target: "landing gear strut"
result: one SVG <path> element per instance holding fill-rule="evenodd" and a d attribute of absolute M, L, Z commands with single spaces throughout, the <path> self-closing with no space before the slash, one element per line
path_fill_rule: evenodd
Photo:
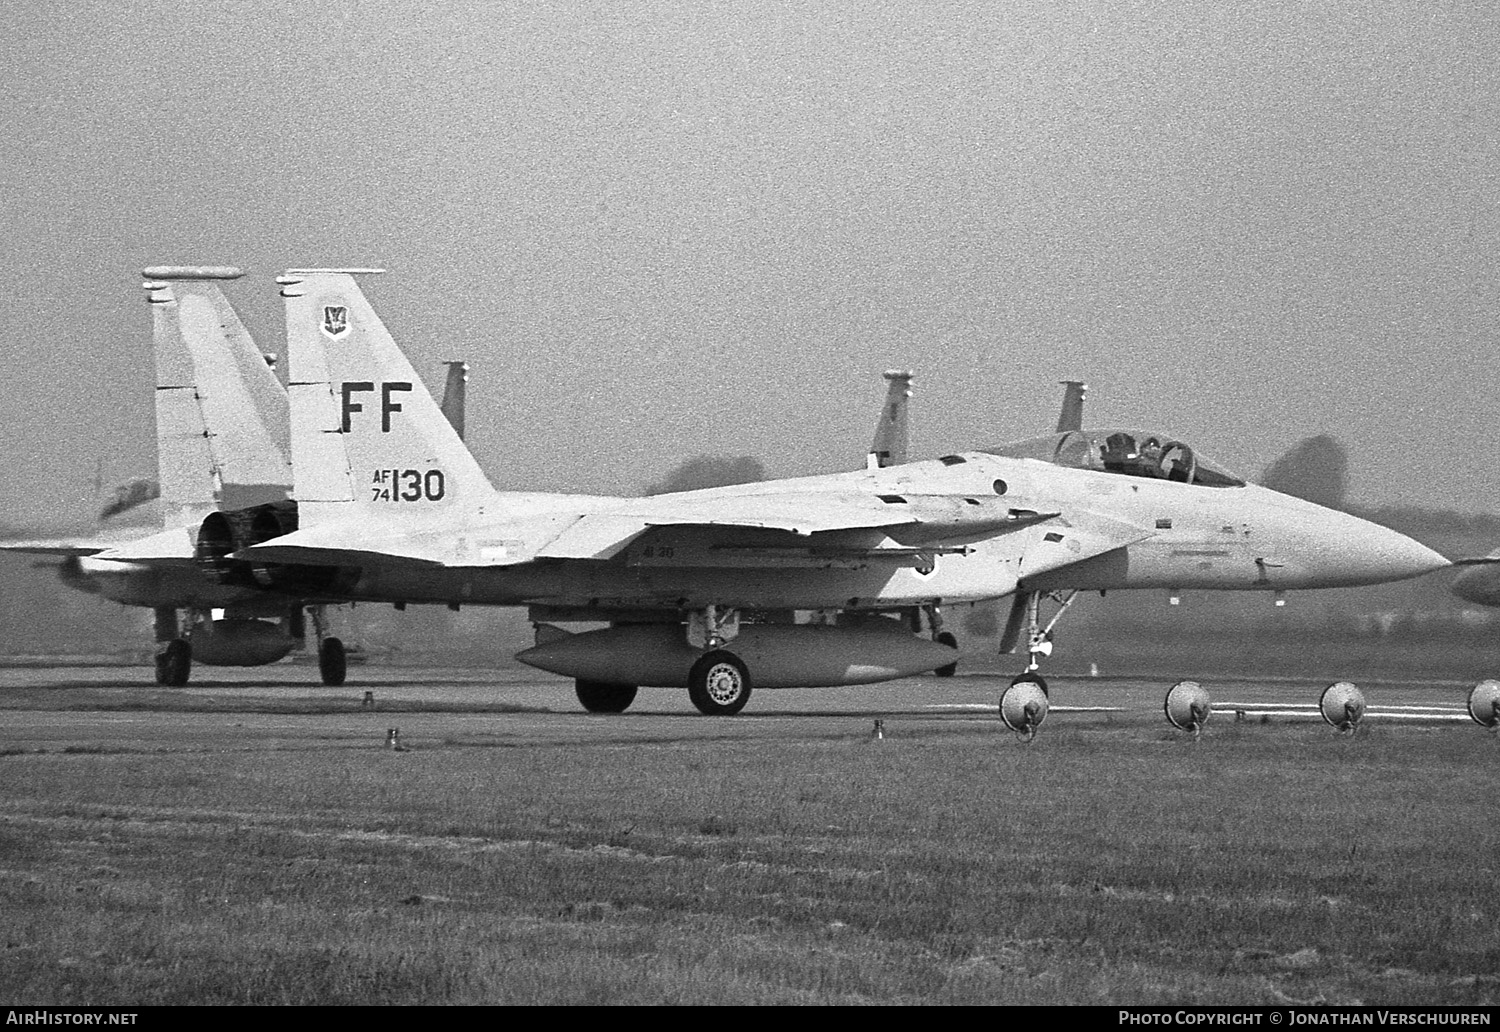
<path fill-rule="evenodd" d="M 956 636 L 951 632 L 943 630 L 943 620 L 940 609 L 937 605 L 924 606 L 932 632 L 932 641 L 958 651 L 958 642 Z M 937 668 L 933 673 L 939 677 L 952 677 L 956 674 L 958 663 L 956 658 L 953 662 Z"/>
<path fill-rule="evenodd" d="M 156 680 L 159 685 L 169 687 L 185 687 L 190 679 L 191 665 L 191 645 L 187 640 L 179 638 L 166 643 L 163 649 L 156 654 L 155 661 Z"/>
<path fill-rule="evenodd" d="M 1001 653 L 1014 652 L 1024 622 L 1027 638 L 1028 663 L 1025 672 L 1015 678 L 1001 697 L 999 709 L 1003 723 L 1027 742 L 1033 740 L 1048 711 L 1049 703 L 1047 681 L 1037 672 L 1041 658 L 1050 655 L 1052 650 L 1051 631 L 1077 596 L 1076 589 L 1063 597 L 1049 593 L 1049 598 L 1058 604 L 1058 608 L 1045 626 L 1041 625 L 1041 594 L 1034 591 L 1016 597 L 1001 641 Z"/>
<path fill-rule="evenodd" d="M 1075 599 L 1079 591 L 1075 590 L 1064 596 L 1049 592 L 1047 597 L 1059 606 L 1045 625 L 1041 626 L 1041 592 L 1030 592 L 1016 597 L 1002 639 L 1000 652 L 1008 654 L 1014 651 L 1024 623 L 1027 637 L 1028 662 L 1024 673 L 1013 680 L 1012 685 L 1024 682 L 1038 685 L 1044 695 L 1047 691 L 1046 681 L 1037 672 L 1041 657 L 1050 656 L 1052 649 L 1051 632 Z"/>
<path fill-rule="evenodd" d="M 728 716 L 738 713 L 748 701 L 751 691 L 751 679 L 745 663 L 726 647 L 739 634 L 739 614 L 736 608 L 714 605 L 689 611 L 686 629 L 688 643 L 695 648 L 707 650 L 694 663 L 688 674 L 688 688 L 690 700 L 701 713 L 712 716 Z"/>
<path fill-rule="evenodd" d="M 345 683 L 347 675 L 347 652 L 341 638 L 328 635 L 328 622 L 323 605 L 308 606 L 308 613 L 312 618 L 318 643 L 318 664 L 322 683 L 328 686 L 340 686 Z"/>
<path fill-rule="evenodd" d="M 178 611 L 172 607 L 159 607 L 154 610 L 154 626 L 157 649 L 155 657 L 155 679 L 157 684 L 167 687 L 185 687 L 190 678 L 192 657 L 191 645 L 182 632 L 181 621 Z"/>

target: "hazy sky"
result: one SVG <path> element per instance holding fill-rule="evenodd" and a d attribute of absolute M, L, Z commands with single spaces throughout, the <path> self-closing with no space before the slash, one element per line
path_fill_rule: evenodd
<path fill-rule="evenodd" d="M 1272 2 L 683 3 L 139 2 L 8 4 L 0 15 L 0 253 L 9 282 L 0 300 L 2 521 L 37 523 L 92 509 L 96 462 L 111 482 L 154 472 L 149 325 L 138 269 L 152 263 L 231 263 L 252 270 L 231 294 L 264 349 L 285 350 L 273 276 L 284 266 L 350 264 L 388 267 L 367 289 L 393 332 L 435 387 L 445 357 L 471 361 L 469 438 L 498 487 L 635 493 L 692 454 L 756 455 L 775 476 L 849 468 L 863 461 L 889 366 L 917 369 L 914 449 L 925 456 L 1050 430 L 1065 377 L 1090 381 L 1089 422 L 1162 426 L 1252 476 L 1300 437 L 1331 431 L 1350 445 L 1354 499 L 1500 511 L 1500 207 L 1500 6 L 1490 1 Z"/>

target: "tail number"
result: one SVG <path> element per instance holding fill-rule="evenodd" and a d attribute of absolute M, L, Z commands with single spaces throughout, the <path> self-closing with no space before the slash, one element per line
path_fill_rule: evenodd
<path fill-rule="evenodd" d="M 445 477 L 440 469 L 423 470 L 409 469 L 382 469 L 374 471 L 371 482 L 372 500 L 390 502 L 436 502 L 441 500 L 445 493 Z"/>

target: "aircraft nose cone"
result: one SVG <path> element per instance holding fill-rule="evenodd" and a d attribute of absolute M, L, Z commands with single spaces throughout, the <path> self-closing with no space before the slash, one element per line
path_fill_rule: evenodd
<path fill-rule="evenodd" d="M 1406 579 L 1451 566 L 1450 560 L 1423 544 L 1394 530 L 1356 517 L 1345 516 L 1347 523 L 1339 528 L 1341 562 L 1346 564 L 1350 574 L 1358 579 L 1352 582 L 1370 584 Z"/>

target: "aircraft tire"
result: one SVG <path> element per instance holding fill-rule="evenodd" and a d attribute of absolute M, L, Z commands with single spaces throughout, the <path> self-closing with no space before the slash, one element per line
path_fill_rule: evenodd
<path fill-rule="evenodd" d="M 578 679 L 575 683 L 575 690 L 580 703 L 589 713 L 622 713 L 630 706 L 637 694 L 637 686 L 610 683 Z"/>
<path fill-rule="evenodd" d="M 319 673 L 323 684 L 329 686 L 340 686 L 344 684 L 347 676 L 347 654 L 345 646 L 338 637 L 329 637 L 320 641 L 318 649 Z"/>
<path fill-rule="evenodd" d="M 745 664 L 731 652 L 720 649 L 707 652 L 695 662 L 689 673 L 688 682 L 689 696 L 695 707 L 702 713 L 709 716 L 731 716 L 743 709 L 751 694 L 751 679 Z"/>
<path fill-rule="evenodd" d="M 956 652 L 958 645 L 956 637 L 952 632 L 943 631 L 936 636 L 935 641 L 939 644 L 953 648 Z M 957 671 L 958 663 L 956 659 L 954 662 L 937 668 L 934 672 L 936 676 L 945 678 L 954 676 Z"/>
<path fill-rule="evenodd" d="M 186 639 L 178 638 L 169 642 L 155 657 L 155 666 L 156 682 L 165 687 L 185 687 L 190 679 L 191 667 L 191 645 Z"/>

